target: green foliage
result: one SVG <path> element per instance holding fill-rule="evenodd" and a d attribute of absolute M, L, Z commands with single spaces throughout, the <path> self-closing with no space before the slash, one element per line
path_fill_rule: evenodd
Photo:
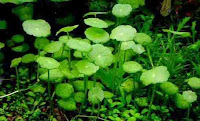
<path fill-rule="evenodd" d="M 124 63 L 123 66 L 124 71 L 128 73 L 135 73 L 142 70 L 143 69 L 141 65 L 138 63 L 134 61 L 128 61 Z"/>
<path fill-rule="evenodd" d="M 191 105 L 189 103 L 181 94 L 177 93 L 175 97 L 175 103 L 178 108 L 182 109 L 186 109 Z"/>
<path fill-rule="evenodd" d="M 117 0 L 118 3 L 123 4 L 130 4 L 132 7 L 134 9 L 139 8 L 137 7 L 145 5 L 145 0 Z"/>
<path fill-rule="evenodd" d="M 165 83 L 161 83 L 160 86 L 160 87 L 165 93 L 169 95 L 173 95 L 177 93 L 178 93 L 179 90 L 177 86 L 170 82 L 163 82 Z"/>
<path fill-rule="evenodd" d="M 55 42 L 52 42 L 48 44 L 44 47 L 44 51 L 48 52 L 49 53 L 54 53 L 59 51 L 62 47 L 62 42 L 58 41 L 53 41 Z"/>
<path fill-rule="evenodd" d="M 140 79 L 145 86 L 149 85 L 150 84 L 162 83 L 167 81 L 170 75 L 167 69 L 167 67 L 163 66 L 158 66 L 160 67 L 156 67 L 150 70 L 143 72 L 140 78 Z"/>
<path fill-rule="evenodd" d="M 22 58 L 22 63 L 30 63 L 35 61 L 35 55 L 31 53 L 27 54 L 25 54 Z"/>
<path fill-rule="evenodd" d="M 88 19 L 84 19 L 84 23 L 89 26 L 93 27 L 102 28 L 107 28 L 108 26 L 108 24 L 104 21 L 98 18 L 86 18 Z"/>
<path fill-rule="evenodd" d="M 72 26 L 68 26 L 60 29 L 56 34 L 57 35 L 62 32 L 66 32 L 67 33 L 71 32 L 75 29 L 78 28 L 79 25 L 76 25 Z"/>
<path fill-rule="evenodd" d="M 144 33 L 136 33 L 136 35 L 134 39 L 134 41 L 135 41 L 140 44 L 142 45 L 146 45 L 152 42 L 152 41 L 151 37 Z"/>
<path fill-rule="evenodd" d="M 60 83 L 62 84 L 58 84 L 56 87 L 56 90 L 55 91 L 57 96 L 58 96 L 65 99 L 65 98 L 69 98 L 72 94 L 73 92 L 74 94 L 74 90 L 72 85 L 67 83 Z"/>
<path fill-rule="evenodd" d="M 186 91 L 184 91 L 182 95 L 184 99 L 188 101 L 190 103 L 195 102 L 197 100 L 197 96 L 196 93 L 190 90 Z"/>
<path fill-rule="evenodd" d="M 7 22 L 4 20 L 0 20 L 0 30 L 8 29 L 7 28 Z"/>
<path fill-rule="evenodd" d="M 137 89 L 138 87 L 138 83 L 134 81 L 132 80 L 134 79 L 127 79 L 126 81 L 121 84 L 121 85 L 123 89 L 124 90 L 128 93 L 129 93 Z"/>
<path fill-rule="evenodd" d="M 60 65 L 61 64 L 54 59 L 49 57 L 38 57 L 36 61 L 42 68 L 50 69 L 54 69 L 59 67 Z"/>
<path fill-rule="evenodd" d="M 77 109 L 76 104 L 76 103 L 73 98 L 70 98 L 66 99 L 61 99 L 57 101 L 59 102 L 57 102 L 60 107 L 67 111 L 73 111 Z"/>
<path fill-rule="evenodd" d="M 102 100 L 103 102 L 104 97 L 104 93 L 102 89 L 99 87 L 94 87 L 90 89 L 88 93 L 88 98 L 89 102 L 91 102 L 93 104 L 99 104 Z"/>
<path fill-rule="evenodd" d="M 74 100 L 78 103 L 83 103 L 85 98 L 85 94 L 82 92 L 78 92 L 74 94 Z"/>
<path fill-rule="evenodd" d="M 196 77 L 192 77 L 192 78 L 187 79 L 187 82 L 189 86 L 195 89 L 200 89 L 200 79 Z"/>
<path fill-rule="evenodd" d="M 51 31 L 51 27 L 45 20 L 39 19 L 37 20 L 26 20 L 25 23 L 24 21 L 22 25 L 24 30 L 27 34 L 32 35 L 36 37 L 48 37 L 46 36 L 50 35 Z"/>
<path fill-rule="evenodd" d="M 20 57 L 18 58 L 13 59 L 10 66 L 11 68 L 16 67 L 21 63 L 22 58 Z"/>
<path fill-rule="evenodd" d="M 112 10 L 112 14 L 117 17 L 119 17 L 119 18 L 128 16 L 131 12 L 132 10 L 132 8 L 130 4 L 118 4 L 114 5 L 114 6 Z"/>

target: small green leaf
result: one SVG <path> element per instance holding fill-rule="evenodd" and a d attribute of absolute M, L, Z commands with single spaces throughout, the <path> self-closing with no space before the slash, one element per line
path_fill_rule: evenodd
<path fill-rule="evenodd" d="M 67 42 L 67 46 L 73 49 L 83 52 L 88 52 L 92 50 L 92 47 L 89 43 L 82 40 L 76 39 L 69 39 Z"/>
<path fill-rule="evenodd" d="M 185 100 L 186 100 L 190 103 L 197 101 L 197 97 L 196 93 L 190 90 L 186 91 L 184 91 L 182 95 Z"/>
<path fill-rule="evenodd" d="M 141 54 L 145 51 L 144 47 L 140 44 L 136 44 L 134 45 L 133 45 L 132 49 L 135 53 L 140 54 Z"/>
<path fill-rule="evenodd" d="M 25 23 L 24 21 L 22 25 L 24 30 L 27 34 L 32 35 L 36 37 L 48 37 L 46 36 L 50 35 L 51 31 L 51 27 L 45 20 L 39 19 L 37 20 L 26 20 Z"/>
<path fill-rule="evenodd" d="M 49 69 L 54 69 L 59 67 L 60 65 L 61 64 L 54 59 L 49 57 L 38 57 L 36 61 L 42 68 L 45 68 L 51 70 Z"/>
<path fill-rule="evenodd" d="M 88 19 L 84 19 L 84 21 L 86 25 L 98 28 L 107 28 L 108 26 L 108 24 L 104 21 L 98 18 L 86 18 Z"/>
<path fill-rule="evenodd" d="M 118 4 L 114 5 L 114 6 L 112 10 L 112 14 L 117 17 L 125 17 L 129 15 L 131 13 L 132 9 L 131 5 L 129 4 Z"/>
<path fill-rule="evenodd" d="M 78 28 L 79 25 L 76 25 L 72 26 L 68 26 L 60 29 L 56 34 L 56 37 L 59 33 L 64 32 L 69 33 L 70 32 L 77 28 Z"/>
<path fill-rule="evenodd" d="M 188 83 L 189 86 L 195 89 L 200 89 L 200 79 L 196 77 L 192 77 L 192 78 L 187 79 Z"/>
<path fill-rule="evenodd" d="M 60 99 L 57 101 L 59 106 L 65 110 L 68 111 L 75 111 L 77 109 L 75 100 L 73 98 L 70 98 L 66 99 Z"/>
<path fill-rule="evenodd" d="M 62 98 L 69 98 L 74 92 L 73 86 L 71 84 L 65 83 L 60 83 L 62 84 L 58 84 L 56 87 L 56 90 L 55 91 L 57 96 L 61 97 Z"/>
<path fill-rule="evenodd" d="M 26 43 L 23 44 L 15 47 L 12 47 L 12 51 L 23 53 L 27 52 L 30 48 L 30 46 Z"/>
<path fill-rule="evenodd" d="M 34 46 L 36 49 L 43 50 L 45 46 L 49 44 L 51 42 L 46 38 L 36 38 L 35 43 L 34 41 Z"/>
<path fill-rule="evenodd" d="M 170 75 L 170 74 L 167 69 L 167 67 L 163 66 L 160 66 L 156 67 L 150 70 L 143 72 L 140 78 L 140 79 L 145 86 L 149 85 L 150 84 L 162 83 L 167 81 Z"/>
<path fill-rule="evenodd" d="M 96 45 L 92 45 L 92 49 L 93 48 L 91 52 L 90 51 L 88 55 L 91 60 L 94 61 L 94 62 L 96 65 L 104 68 L 110 66 L 113 62 L 114 57 L 111 50 L 107 47 L 100 44 L 94 44 Z"/>
<path fill-rule="evenodd" d="M 48 52 L 49 53 L 54 53 L 58 51 L 62 48 L 63 44 L 62 46 L 62 42 L 58 41 L 54 41 L 48 44 L 44 47 L 44 51 Z"/>
<path fill-rule="evenodd" d="M 0 43 L 0 49 L 4 48 L 5 46 L 5 44 L 1 42 Z"/>
<path fill-rule="evenodd" d="M 108 12 L 89 12 L 87 13 L 83 16 L 84 18 L 91 15 L 95 16 L 104 14 L 108 14 Z"/>
<path fill-rule="evenodd" d="M 11 63 L 10 68 L 15 67 L 17 67 L 21 62 L 22 58 L 20 57 L 18 58 L 16 58 L 11 61 Z"/>
<path fill-rule="evenodd" d="M 123 65 L 123 68 L 125 72 L 130 73 L 135 73 L 142 70 L 143 69 L 141 65 L 138 63 L 134 61 L 127 61 L 129 62 L 125 62 Z"/>
<path fill-rule="evenodd" d="M 74 99 L 77 103 L 81 103 L 84 102 L 85 96 L 86 95 L 82 92 L 78 92 L 74 94 Z"/>
<path fill-rule="evenodd" d="M 124 50 L 132 49 L 135 44 L 135 42 L 133 41 L 124 41 L 126 42 L 122 42 L 121 47 L 121 48 L 119 49 Z"/>
<path fill-rule="evenodd" d="M 93 87 L 93 88 L 89 90 L 88 96 L 88 100 L 93 104 L 99 104 L 102 100 L 103 102 L 104 96 L 104 91 L 99 87 Z"/>
<path fill-rule="evenodd" d="M 95 43 L 105 43 L 105 42 L 109 41 L 109 34 L 104 30 L 99 28 L 91 27 L 89 28 L 87 28 L 85 32 L 85 34 L 87 38 Z"/>
<path fill-rule="evenodd" d="M 133 79 L 129 78 L 131 79 L 128 79 L 124 82 L 121 84 L 121 86 L 125 92 L 126 91 L 128 93 L 129 93 L 137 89 L 138 88 L 138 84 L 135 80 L 134 82 Z"/>
<path fill-rule="evenodd" d="M 160 84 L 160 88 L 167 94 L 169 95 L 173 95 L 177 93 L 178 93 L 179 89 L 177 86 L 170 82 L 165 82 Z"/>
<path fill-rule="evenodd" d="M 186 100 L 185 99 L 181 94 L 177 93 L 175 97 L 175 103 L 178 108 L 183 109 L 188 109 L 186 108 L 190 107 L 190 105 L 188 101 Z"/>
<path fill-rule="evenodd" d="M 136 35 L 134 39 L 134 41 L 135 41 L 140 44 L 142 45 L 146 45 L 152 42 L 152 40 L 150 36 L 144 33 L 136 33 Z"/>
<path fill-rule="evenodd" d="M 118 41 L 128 41 L 133 40 L 135 36 L 137 31 L 136 30 L 136 29 L 129 25 L 121 25 L 119 26 L 118 26 L 111 31 L 110 39 L 111 38 L 112 39 L 116 39 Z"/>
<path fill-rule="evenodd" d="M 49 71 L 49 75 L 48 75 L 48 71 L 47 71 L 41 75 L 40 75 L 39 79 L 40 78 L 41 80 L 48 81 L 56 83 L 59 83 L 63 81 L 64 80 L 64 76 L 62 72 L 58 69 L 53 69 Z M 49 79 L 48 77 L 49 76 Z"/>
<path fill-rule="evenodd" d="M 13 36 L 12 36 L 11 40 L 15 42 L 15 43 L 19 43 L 24 42 L 24 36 L 20 34 L 18 34 Z"/>
<path fill-rule="evenodd" d="M 92 63 L 86 60 L 80 60 L 82 61 L 78 61 L 76 65 L 77 68 L 79 72 L 85 75 L 88 75 L 89 76 L 95 73 L 96 73 L 96 72 L 99 68 L 100 67 L 96 66 Z"/>
<path fill-rule="evenodd" d="M 27 54 L 22 57 L 22 63 L 30 63 L 35 61 L 35 55 L 31 53 Z"/>

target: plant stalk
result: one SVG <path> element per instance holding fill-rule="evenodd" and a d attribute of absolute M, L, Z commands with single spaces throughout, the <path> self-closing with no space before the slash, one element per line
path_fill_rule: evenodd
<path fill-rule="evenodd" d="M 153 85 L 152 94 L 150 103 L 149 108 L 147 115 L 146 121 L 147 120 L 148 121 L 149 117 L 151 113 L 151 108 L 154 100 L 156 88 L 156 85 Z"/>
<path fill-rule="evenodd" d="M 20 87 L 20 83 L 19 76 L 18 69 L 19 68 L 15 67 L 16 75 L 17 81 L 16 79 L 17 83 L 17 88 L 19 91 Z"/>

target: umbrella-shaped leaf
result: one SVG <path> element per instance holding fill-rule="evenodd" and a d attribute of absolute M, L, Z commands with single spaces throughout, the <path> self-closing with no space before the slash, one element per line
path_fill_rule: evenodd
<path fill-rule="evenodd" d="M 22 53 L 27 52 L 30 48 L 31 47 L 27 44 L 25 43 L 23 44 L 12 48 L 13 51 Z"/>
<path fill-rule="evenodd" d="M 28 20 L 24 22 L 23 23 L 22 25 L 24 30 L 27 34 L 32 35 L 36 37 L 48 37 L 46 36 L 50 35 L 51 31 L 51 27 L 45 20 L 39 19 L 37 20 Z"/>
<path fill-rule="evenodd" d="M 197 100 L 197 96 L 196 93 L 190 90 L 186 91 L 184 91 L 182 95 L 184 99 L 188 101 L 190 103 L 195 102 Z"/>
<path fill-rule="evenodd" d="M 136 53 L 138 54 L 142 54 L 145 50 L 143 46 L 140 44 L 136 44 L 132 46 L 132 50 Z"/>
<path fill-rule="evenodd" d="M 83 17 L 86 17 L 91 15 L 95 16 L 104 14 L 108 14 L 108 12 L 90 12 L 86 13 Z"/>
<path fill-rule="evenodd" d="M 123 65 L 123 68 L 125 72 L 130 73 L 135 73 L 142 70 L 143 69 L 141 65 L 138 63 L 134 61 L 127 61 L 129 62 L 125 62 Z"/>
<path fill-rule="evenodd" d="M 93 27 L 89 27 L 91 28 L 87 28 L 85 32 L 85 34 L 87 38 L 95 43 L 104 43 L 108 41 L 109 41 L 109 34 L 104 30 L 99 28 Z"/>
<path fill-rule="evenodd" d="M 0 49 L 4 48 L 5 46 L 5 44 L 1 42 L 0 43 Z"/>
<path fill-rule="evenodd" d="M 116 16 L 117 17 L 125 17 L 129 15 L 131 13 L 132 9 L 131 5 L 129 4 L 117 4 L 113 7 L 112 12 L 112 14 Z"/>
<path fill-rule="evenodd" d="M 72 38 L 72 37 L 69 36 L 69 37 L 65 35 L 64 36 L 60 36 L 59 39 L 59 41 L 63 43 L 64 44 L 66 44 L 68 40 Z"/>
<path fill-rule="evenodd" d="M 150 84 L 162 83 L 167 81 L 170 75 L 167 69 L 167 67 L 163 66 L 159 66 L 157 67 L 156 67 L 150 70 L 148 70 L 142 73 L 142 74 L 140 78 L 140 79 L 145 86 L 149 85 Z"/>
<path fill-rule="evenodd" d="M 35 55 L 31 53 L 29 54 L 27 54 L 22 57 L 22 63 L 30 63 L 35 61 Z"/>
<path fill-rule="evenodd" d="M 56 34 L 57 35 L 62 32 L 64 32 L 68 33 L 72 31 L 77 28 L 78 28 L 79 25 L 76 25 L 72 26 L 68 26 L 60 29 Z"/>
<path fill-rule="evenodd" d="M 124 41 L 126 42 L 122 42 L 121 47 L 121 48 L 119 49 L 124 50 L 132 49 L 135 44 L 135 42 L 133 41 Z"/>
<path fill-rule="evenodd" d="M 20 34 L 18 34 L 13 36 L 12 36 L 11 40 L 15 42 L 15 43 L 19 43 L 24 42 L 24 36 Z"/>
<path fill-rule="evenodd" d="M 190 105 L 188 101 L 183 98 L 183 95 L 182 95 L 178 93 L 177 93 L 175 97 L 175 103 L 178 108 L 183 109 L 188 109 L 186 108 L 190 107 Z"/>
<path fill-rule="evenodd" d="M 12 13 L 19 17 L 20 20 L 22 21 L 29 20 L 33 18 L 34 9 L 34 5 L 30 3 L 22 5 L 16 7 L 12 9 Z"/>
<path fill-rule="evenodd" d="M 100 44 L 94 44 L 96 45 L 92 45 L 92 49 L 93 48 L 91 52 L 89 52 L 89 55 L 88 53 L 90 59 L 91 59 L 97 66 L 104 67 L 102 68 L 110 66 L 113 62 L 114 56 L 112 53 L 112 52 L 109 48 L 104 46 Z"/>
<path fill-rule="evenodd" d="M 102 100 L 103 102 L 104 96 L 104 91 L 99 87 L 93 87 L 93 88 L 89 90 L 88 96 L 88 100 L 93 104 L 99 104 Z"/>
<path fill-rule="evenodd" d="M 36 38 L 35 43 L 34 41 L 34 46 L 36 49 L 43 50 L 46 45 L 50 43 L 50 41 L 46 38 Z"/>
<path fill-rule="evenodd" d="M 169 95 L 173 95 L 177 93 L 178 93 L 179 89 L 177 86 L 170 82 L 165 82 L 160 84 L 160 88 L 167 94 Z"/>
<path fill-rule="evenodd" d="M 19 63 L 21 63 L 22 58 L 20 57 L 18 58 L 16 58 L 11 61 L 11 66 L 10 64 L 11 69 L 13 67 L 15 67 L 19 65 Z"/>
<path fill-rule="evenodd" d="M 86 95 L 82 92 L 78 92 L 74 94 L 74 99 L 77 103 L 81 103 L 84 102 L 85 96 Z"/>
<path fill-rule="evenodd" d="M 142 45 L 146 45 L 152 42 L 152 40 L 150 36 L 144 33 L 136 33 L 136 35 L 134 39 L 134 41 L 135 41 L 140 44 Z"/>
<path fill-rule="evenodd" d="M 74 94 L 74 90 L 72 85 L 67 83 L 60 83 L 62 84 L 58 84 L 56 87 L 56 90 L 55 91 L 57 96 L 61 97 L 62 98 L 69 98 L 72 94 L 73 92 Z"/>
<path fill-rule="evenodd" d="M 112 39 L 116 39 L 118 41 L 128 41 L 133 40 L 137 31 L 136 30 L 136 29 L 129 25 L 121 25 L 117 27 L 112 30 L 111 33 L 110 38 Z"/>
<path fill-rule="evenodd" d="M 86 18 L 88 19 L 84 19 L 85 24 L 89 26 L 100 28 L 107 28 L 108 26 L 108 24 L 104 21 L 98 18 Z"/>
<path fill-rule="evenodd" d="M 70 98 L 66 99 L 59 99 L 58 101 L 58 105 L 62 108 L 67 111 L 75 111 L 77 109 L 75 100 L 73 98 Z"/>
<path fill-rule="evenodd" d="M 88 43 L 82 40 L 76 39 L 69 39 L 67 42 L 67 46 L 73 49 L 83 52 L 88 52 L 92 50 L 92 46 Z"/>
<path fill-rule="evenodd" d="M 196 89 L 200 89 L 200 79 L 196 77 L 193 77 L 187 80 L 188 81 L 188 85 L 193 88 Z"/>
<path fill-rule="evenodd" d="M 36 61 L 42 68 L 50 69 L 54 69 L 59 67 L 60 65 L 60 63 L 54 59 L 49 57 L 38 57 Z"/>
<path fill-rule="evenodd" d="M 86 60 L 80 60 L 82 61 L 78 61 L 76 65 L 77 68 L 79 72 L 85 75 L 88 75 L 89 76 L 95 73 L 96 73 L 96 72 L 99 68 L 99 67 L 90 62 Z"/>
<path fill-rule="evenodd" d="M 39 79 L 40 78 L 41 80 L 48 81 L 56 83 L 59 83 L 63 81 L 64 80 L 64 76 L 62 72 L 58 69 L 53 69 L 49 71 L 49 79 L 48 76 L 48 71 L 47 71 L 41 75 L 40 75 Z"/>
<path fill-rule="evenodd" d="M 137 89 L 138 88 L 138 84 L 135 80 L 134 82 L 133 79 L 127 79 L 126 81 L 121 84 L 121 86 L 123 89 L 124 90 L 128 93 L 129 93 Z"/>
<path fill-rule="evenodd" d="M 36 2 L 38 0 L 0 0 L 0 3 L 4 3 L 2 4 L 9 3 L 18 4 L 22 4 L 26 2 Z"/>
<path fill-rule="evenodd" d="M 63 44 L 62 46 L 62 42 L 58 41 L 53 41 L 55 42 L 52 42 L 48 44 L 44 47 L 44 51 L 48 52 L 49 53 L 54 53 L 58 51 L 62 48 Z"/>

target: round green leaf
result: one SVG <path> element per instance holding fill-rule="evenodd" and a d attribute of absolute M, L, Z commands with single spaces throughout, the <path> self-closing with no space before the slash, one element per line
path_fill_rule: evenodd
<path fill-rule="evenodd" d="M 93 48 L 91 52 L 90 51 L 88 55 L 89 57 L 96 65 L 104 68 L 109 66 L 113 63 L 114 55 L 113 55 L 111 50 L 107 47 L 104 46 L 100 44 L 94 44 L 96 45 L 92 45 L 92 49 Z"/>
<path fill-rule="evenodd" d="M 138 83 L 134 81 L 132 80 L 134 79 L 127 79 L 126 81 L 121 84 L 121 86 L 123 89 L 124 90 L 128 93 L 129 93 L 137 89 L 138 87 Z"/>
<path fill-rule="evenodd" d="M 38 57 L 36 61 L 42 68 L 50 69 L 54 69 L 59 67 L 60 65 L 61 64 L 54 59 L 49 57 Z"/>
<path fill-rule="evenodd" d="M 142 70 L 143 69 L 141 65 L 138 63 L 134 61 L 127 61 L 129 62 L 125 62 L 123 65 L 123 68 L 125 72 L 130 73 L 135 73 Z"/>
<path fill-rule="evenodd" d="M 18 58 L 16 58 L 11 61 L 11 63 L 10 67 L 12 68 L 13 67 L 17 67 L 21 62 L 22 58 L 20 57 Z"/>
<path fill-rule="evenodd" d="M 35 55 L 31 53 L 29 54 L 27 54 L 22 57 L 22 63 L 30 63 L 35 61 Z"/>
<path fill-rule="evenodd" d="M 137 31 L 136 30 L 136 29 L 129 25 L 121 25 L 117 27 L 112 30 L 111 33 L 110 38 L 112 39 L 116 39 L 118 41 L 128 41 L 133 40 Z"/>
<path fill-rule="evenodd" d="M 22 25 L 24 30 L 27 34 L 32 35 L 36 37 L 48 37 L 46 36 L 50 35 L 51 31 L 51 27 L 45 20 L 39 19 L 37 20 L 28 20 L 24 22 L 23 23 Z"/>
<path fill-rule="evenodd" d="M 19 43 L 24 42 L 24 36 L 20 34 L 18 34 L 13 36 L 12 36 L 11 40 L 15 42 L 15 43 Z"/>
<path fill-rule="evenodd" d="M 145 86 L 149 85 L 150 84 L 162 83 L 167 81 L 170 75 L 167 69 L 167 67 L 163 66 L 159 66 L 157 67 L 156 67 L 150 70 L 148 70 L 142 73 L 142 74 L 140 78 L 140 79 Z"/>
<path fill-rule="evenodd" d="M 19 53 L 23 53 L 27 52 L 30 48 L 30 46 L 26 43 L 23 44 L 15 47 L 12 47 L 12 51 L 19 52 Z"/>
<path fill-rule="evenodd" d="M 84 21 L 86 25 L 98 28 L 107 28 L 108 26 L 108 24 L 104 21 L 98 18 L 86 18 L 88 19 L 84 19 Z"/>
<path fill-rule="evenodd" d="M 122 42 L 121 47 L 121 48 L 119 49 L 124 50 L 132 49 L 135 44 L 135 42 L 133 41 L 124 41 L 126 42 Z"/>
<path fill-rule="evenodd" d="M 186 108 L 190 107 L 190 105 L 188 101 L 184 99 L 182 95 L 178 93 L 177 93 L 175 97 L 175 103 L 178 108 L 183 109 L 188 109 Z"/>
<path fill-rule="evenodd" d="M 71 84 L 65 83 L 60 83 L 62 84 L 58 84 L 56 87 L 56 90 L 55 91 L 57 96 L 61 97 L 62 98 L 69 98 L 74 92 L 73 86 Z"/>
<path fill-rule="evenodd" d="M 190 103 L 197 101 L 197 97 L 196 93 L 190 90 L 186 91 L 184 91 L 182 95 L 185 100 L 186 100 Z"/>
<path fill-rule="evenodd" d="M 67 111 L 75 111 L 77 109 L 75 100 L 72 98 L 68 98 L 70 99 L 62 99 L 58 100 L 58 105 L 62 108 Z"/>
<path fill-rule="evenodd" d="M 136 35 L 134 39 L 134 41 L 135 41 L 140 44 L 142 45 L 146 45 L 152 42 L 152 40 L 150 36 L 144 33 L 136 33 Z"/>
<path fill-rule="evenodd" d="M 142 54 L 145 50 L 143 46 L 140 44 L 136 44 L 132 46 L 132 50 L 136 53 L 138 54 Z"/>
<path fill-rule="evenodd" d="M 88 43 L 82 40 L 76 39 L 69 39 L 67 42 L 67 46 L 73 49 L 83 52 L 88 52 L 92 50 L 92 46 Z"/>
<path fill-rule="evenodd" d="M 188 85 L 193 88 L 196 89 L 200 89 L 200 79 L 196 77 L 193 77 L 187 80 L 188 81 Z"/>
<path fill-rule="evenodd" d="M 118 4 L 114 5 L 114 6 L 112 10 L 112 14 L 117 17 L 125 17 L 129 15 L 131 13 L 132 9 L 131 5 L 129 4 Z"/>
<path fill-rule="evenodd" d="M 55 42 L 52 42 L 48 44 L 44 47 L 44 51 L 48 52 L 49 53 L 54 53 L 58 51 L 62 48 L 63 44 L 62 46 L 62 42 L 58 41 L 53 41 Z"/>
<path fill-rule="evenodd" d="M 109 34 L 104 30 L 99 28 L 93 27 L 89 27 L 91 28 L 87 28 L 85 32 L 85 34 L 87 38 L 95 43 L 104 43 L 108 41 L 109 41 Z"/>
<path fill-rule="evenodd" d="M 70 32 L 77 28 L 78 28 L 79 25 L 76 25 L 72 26 L 68 26 L 60 29 L 56 34 L 56 37 L 59 33 L 64 32 L 69 33 Z"/>
<path fill-rule="evenodd" d="M 7 29 L 7 22 L 4 20 L 0 20 L 0 30 Z"/>
<path fill-rule="evenodd" d="M 92 63 L 86 60 L 80 60 L 82 61 L 78 61 L 76 65 L 77 68 L 79 72 L 85 75 L 88 75 L 89 76 L 95 73 L 96 73 L 96 72 L 99 68 L 100 67 L 96 66 Z"/>
<path fill-rule="evenodd" d="M 74 94 L 74 99 L 77 103 L 81 103 L 84 102 L 85 96 L 86 95 L 82 92 L 78 92 Z"/>
<path fill-rule="evenodd" d="M 177 86 L 170 82 L 163 82 L 165 83 L 161 83 L 160 86 L 160 87 L 163 91 L 165 93 L 169 95 L 173 95 L 177 93 L 178 93 L 179 89 Z"/>
<path fill-rule="evenodd" d="M 88 100 L 93 104 L 99 104 L 102 100 L 103 102 L 104 96 L 104 91 L 99 87 L 93 87 L 93 88 L 89 90 L 88 96 Z"/>
<path fill-rule="evenodd" d="M 36 38 L 35 43 L 34 41 L 34 46 L 36 49 L 43 50 L 46 45 L 50 43 L 50 41 L 46 38 Z"/>
<path fill-rule="evenodd" d="M 5 44 L 1 42 L 0 43 L 0 49 L 4 48 L 5 46 Z"/>

